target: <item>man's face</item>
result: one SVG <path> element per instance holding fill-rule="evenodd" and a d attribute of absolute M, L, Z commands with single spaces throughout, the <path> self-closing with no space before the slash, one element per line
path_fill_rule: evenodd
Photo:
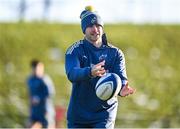
<path fill-rule="evenodd" d="M 85 35 L 86 39 L 93 43 L 97 43 L 102 42 L 103 29 L 102 26 L 98 25 L 92 25 L 94 26 L 87 27 L 85 31 Z"/>
<path fill-rule="evenodd" d="M 44 64 L 42 63 L 38 63 L 35 69 L 35 74 L 36 76 L 41 77 L 44 75 Z"/>

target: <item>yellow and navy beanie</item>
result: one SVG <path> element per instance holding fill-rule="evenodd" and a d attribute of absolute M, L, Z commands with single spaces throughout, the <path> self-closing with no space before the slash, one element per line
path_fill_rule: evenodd
<path fill-rule="evenodd" d="M 101 18 L 97 13 L 98 12 L 95 12 L 92 6 L 86 6 L 84 11 L 82 11 L 81 15 L 80 13 L 81 22 L 81 26 L 83 33 L 85 33 L 86 28 L 91 26 L 96 25 L 94 24 L 101 25 L 103 28 L 104 23 L 103 25 L 103 22 Z"/>

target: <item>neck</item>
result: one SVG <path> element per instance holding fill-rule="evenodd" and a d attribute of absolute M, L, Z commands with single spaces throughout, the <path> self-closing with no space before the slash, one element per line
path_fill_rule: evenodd
<path fill-rule="evenodd" d="M 85 39 L 95 46 L 96 47 L 98 48 L 101 47 L 102 43 L 102 40 L 98 40 L 94 41 L 90 40 L 85 37 Z"/>

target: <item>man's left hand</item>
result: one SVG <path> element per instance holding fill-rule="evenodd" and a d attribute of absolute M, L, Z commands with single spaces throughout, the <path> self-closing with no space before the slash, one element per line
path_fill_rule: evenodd
<path fill-rule="evenodd" d="M 131 94 L 135 93 L 136 89 L 133 88 L 128 85 L 128 83 L 121 89 L 120 94 L 122 97 L 129 96 L 127 95 Z"/>

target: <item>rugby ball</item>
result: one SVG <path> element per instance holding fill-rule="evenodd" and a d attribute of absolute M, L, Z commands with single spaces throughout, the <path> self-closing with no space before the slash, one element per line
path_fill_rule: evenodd
<path fill-rule="evenodd" d="M 96 94 L 98 98 L 105 101 L 110 99 L 117 95 L 119 92 L 121 88 L 122 84 L 120 77 L 117 74 L 113 73 L 106 73 L 106 75 L 102 76 L 97 82 L 95 88 Z"/>

